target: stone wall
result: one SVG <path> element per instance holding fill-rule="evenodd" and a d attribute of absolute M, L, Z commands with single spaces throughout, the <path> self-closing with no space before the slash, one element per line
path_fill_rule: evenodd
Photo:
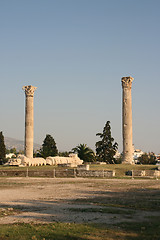
<path fill-rule="evenodd" d="M 90 171 L 86 170 L 77 170 L 76 172 L 76 176 L 79 177 L 98 177 L 102 178 L 105 177 L 103 178 L 108 177 L 114 177 L 115 175 L 115 171 L 99 170 L 88 170 Z"/>
<path fill-rule="evenodd" d="M 159 177 L 160 175 L 160 171 L 156 170 L 133 170 L 131 171 L 127 171 L 126 174 L 127 175 L 134 177 Z"/>
<path fill-rule="evenodd" d="M 22 171 L 18 170 L 0 170 L 0 177 L 26 177 L 27 175 L 27 171 L 21 170 Z"/>
<path fill-rule="evenodd" d="M 103 178 L 114 177 L 115 175 L 115 171 L 109 171 L 105 170 L 100 171 L 96 170 L 86 170 L 68 169 L 59 169 L 43 170 L 31 170 L 27 168 L 28 169 L 22 170 L 0 170 L 0 177 L 46 177 L 51 178 L 58 177 L 56 178 L 71 177 L 96 177 Z"/>
<path fill-rule="evenodd" d="M 54 168 L 47 170 L 33 170 L 28 168 L 27 169 L 19 170 L 15 170 L 5 169 L 0 170 L 0 177 L 46 177 L 51 178 L 58 177 L 56 178 L 67 177 L 82 177 L 105 178 L 115 177 L 116 176 L 116 172 L 115 171 L 103 170 L 93 170 L 73 169 L 64 169 Z M 135 171 L 130 171 L 126 172 L 126 175 L 134 177 L 146 177 L 153 178 L 160 177 L 160 171 L 156 170 L 133 170 Z"/>

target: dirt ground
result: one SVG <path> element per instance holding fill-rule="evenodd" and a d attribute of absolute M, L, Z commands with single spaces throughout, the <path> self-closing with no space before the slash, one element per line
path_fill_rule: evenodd
<path fill-rule="evenodd" d="M 53 178 L 0 178 L 0 212 L 7 212 L 0 216 L 0 224 L 4 224 L 22 222 L 28 223 L 29 222 L 39 223 L 62 222 L 87 223 L 103 223 L 112 224 L 127 221 L 147 221 L 148 218 L 152 216 L 160 216 L 160 211 L 158 211 L 160 204 L 160 180 L 118 179 L 98 179 L 76 178 Z"/>

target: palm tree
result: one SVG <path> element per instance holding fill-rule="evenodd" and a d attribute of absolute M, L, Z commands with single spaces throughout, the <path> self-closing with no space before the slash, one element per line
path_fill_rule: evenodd
<path fill-rule="evenodd" d="M 73 151 L 73 152 L 78 154 L 78 157 L 85 162 L 91 162 L 95 160 L 95 155 L 94 151 L 85 144 L 80 144 L 71 150 Z"/>

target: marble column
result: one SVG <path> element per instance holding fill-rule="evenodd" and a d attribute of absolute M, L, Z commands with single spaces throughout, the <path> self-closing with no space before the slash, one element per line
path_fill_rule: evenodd
<path fill-rule="evenodd" d="M 133 164 L 133 153 L 132 134 L 132 103 L 131 90 L 133 78 L 129 76 L 130 77 L 124 77 L 121 79 L 123 92 L 122 103 L 122 122 L 123 140 L 123 162 L 121 163 L 128 164 Z"/>
<path fill-rule="evenodd" d="M 26 99 L 25 104 L 25 156 L 28 158 L 33 158 L 33 141 L 34 123 L 33 105 L 34 91 L 38 88 L 30 85 L 28 86 L 23 86 L 23 88 L 22 88 L 25 92 Z"/>

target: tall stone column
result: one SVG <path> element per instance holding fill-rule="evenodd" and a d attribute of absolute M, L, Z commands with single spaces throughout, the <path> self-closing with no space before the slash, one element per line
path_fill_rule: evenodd
<path fill-rule="evenodd" d="M 33 107 L 33 103 L 34 91 L 38 88 L 30 85 L 28 86 L 23 86 L 23 88 L 22 88 L 25 92 L 26 99 L 25 104 L 25 156 L 28 158 L 33 158 L 33 140 L 34 122 Z"/>
<path fill-rule="evenodd" d="M 123 91 L 122 104 L 123 104 L 122 109 L 122 121 L 123 139 L 123 162 L 121 163 L 128 164 L 133 164 L 133 154 L 132 135 L 132 100 L 131 93 L 132 81 L 135 79 L 133 78 L 129 76 L 130 77 L 124 77 L 121 79 Z"/>

